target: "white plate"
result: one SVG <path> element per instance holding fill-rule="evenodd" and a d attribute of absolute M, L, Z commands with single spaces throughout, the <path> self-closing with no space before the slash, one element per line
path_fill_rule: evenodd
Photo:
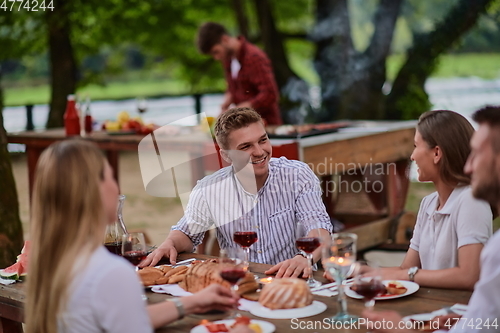
<path fill-rule="evenodd" d="M 394 281 L 396 281 L 400 283 L 405 287 L 408 289 L 405 293 L 397 295 L 393 295 L 381 296 L 375 297 L 375 300 L 388 300 L 407 296 L 414 293 L 419 290 L 419 285 L 416 283 L 410 281 L 400 280 L 386 280 L 382 281 L 385 286 L 387 286 L 389 282 Z M 346 287 L 345 290 L 346 295 L 352 298 L 359 299 L 363 299 L 363 296 L 360 295 L 355 292 L 348 287 Z"/>
<path fill-rule="evenodd" d="M 314 301 L 311 305 L 305 307 L 292 309 L 283 309 L 273 310 L 263 306 L 260 304 L 254 306 L 250 311 L 250 313 L 256 316 L 264 318 L 275 319 L 283 319 L 300 318 L 312 316 L 321 313 L 325 311 L 327 307 L 324 303 L 318 301 Z"/>
<path fill-rule="evenodd" d="M 275 331 L 276 327 L 271 323 L 264 321 L 251 319 L 250 323 L 254 324 L 258 324 L 261 328 L 263 333 L 271 333 Z M 209 332 L 207 328 L 203 325 L 199 325 L 195 327 L 189 332 L 194 333 L 207 333 Z M 226 324 L 227 328 L 229 329 L 231 325 L 233 325 L 235 321 L 234 319 L 230 319 L 226 320 L 221 320 L 213 322 L 213 323 L 220 324 Z"/>

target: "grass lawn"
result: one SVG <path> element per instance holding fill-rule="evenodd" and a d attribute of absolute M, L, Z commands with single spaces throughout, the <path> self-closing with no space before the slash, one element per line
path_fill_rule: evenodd
<path fill-rule="evenodd" d="M 142 80 L 135 78 L 121 81 L 111 82 L 105 86 L 91 85 L 78 89 L 78 93 L 87 94 L 94 100 L 118 99 L 153 96 L 189 94 L 189 87 L 184 81 L 168 79 Z M 500 76 L 500 54 L 450 54 L 442 57 L 437 69 L 432 77 L 461 77 L 475 76 L 487 79 L 492 79 Z M 50 90 L 48 84 L 44 85 L 9 88 L 6 82 L 4 89 L 5 105 L 9 106 L 33 104 L 47 104 L 50 97 Z M 317 75 L 314 71 L 311 60 L 311 54 L 305 53 L 291 53 L 290 58 L 290 64 L 297 73 L 312 84 L 318 84 L 319 80 Z M 387 65 L 388 78 L 392 81 L 404 60 L 404 55 L 394 55 L 389 58 Z M 222 79 L 216 81 L 212 89 L 224 89 Z"/>

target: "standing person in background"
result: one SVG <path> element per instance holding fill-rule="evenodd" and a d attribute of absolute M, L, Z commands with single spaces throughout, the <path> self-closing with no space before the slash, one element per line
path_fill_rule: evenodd
<path fill-rule="evenodd" d="M 278 107 L 279 95 L 278 88 L 275 80 L 271 63 L 268 57 L 261 49 L 250 43 L 242 36 L 234 37 L 230 36 L 224 26 L 217 23 L 207 22 L 198 29 L 197 45 L 201 53 L 210 55 L 216 60 L 222 62 L 228 87 L 220 110 L 224 112 L 233 104 L 237 107 L 246 107 L 255 109 L 262 117 L 267 125 L 281 125 L 282 121 Z"/>

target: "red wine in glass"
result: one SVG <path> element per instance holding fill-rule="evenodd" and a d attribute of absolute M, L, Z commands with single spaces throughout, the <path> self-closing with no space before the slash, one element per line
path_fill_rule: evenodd
<path fill-rule="evenodd" d="M 233 237 L 234 241 L 242 247 L 245 248 L 249 247 L 253 244 L 258 240 L 257 233 L 254 231 L 238 231 L 234 233 Z"/>
<path fill-rule="evenodd" d="M 379 281 L 374 279 L 373 279 L 369 281 L 361 281 L 351 286 L 351 290 L 355 291 L 358 294 L 362 296 L 367 300 L 371 300 L 375 298 L 377 296 L 383 293 L 386 289 L 384 285 Z"/>
<path fill-rule="evenodd" d="M 136 266 L 143 260 L 147 257 L 147 253 L 143 251 L 128 251 L 123 254 L 123 257 L 129 261 L 132 265 Z"/>
<path fill-rule="evenodd" d="M 220 271 L 220 275 L 223 279 L 227 281 L 232 285 L 236 285 L 237 282 L 244 277 L 246 273 L 245 270 L 237 268 L 227 268 L 229 269 L 224 269 Z"/>
<path fill-rule="evenodd" d="M 298 249 L 303 251 L 306 253 L 311 253 L 315 250 L 320 246 L 320 242 L 319 238 L 313 237 L 301 237 L 296 240 L 296 245 Z"/>
<path fill-rule="evenodd" d="M 104 244 L 108 251 L 114 254 L 121 256 L 121 254 L 122 242 L 110 242 Z"/>

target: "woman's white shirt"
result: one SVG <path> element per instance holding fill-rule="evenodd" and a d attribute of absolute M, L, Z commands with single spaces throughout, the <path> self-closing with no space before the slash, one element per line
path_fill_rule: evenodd
<path fill-rule="evenodd" d="M 91 256 L 86 266 L 79 271 L 69 290 L 68 302 L 65 310 L 58 319 L 58 332 L 72 333 L 115 332 L 119 333 L 134 332 L 154 332 L 149 319 L 145 303 L 142 299 L 142 286 L 133 266 L 124 259 L 112 254 L 101 245 Z"/>
<path fill-rule="evenodd" d="M 464 245 L 475 244 L 485 244 L 492 235 L 492 210 L 487 202 L 473 198 L 470 186 L 456 187 L 442 209 L 438 211 L 438 193 L 434 192 L 423 199 L 421 203 L 413 236 L 410 242 L 410 247 L 419 253 L 422 269 L 430 269 L 434 270 L 458 267 L 458 249 Z"/>

